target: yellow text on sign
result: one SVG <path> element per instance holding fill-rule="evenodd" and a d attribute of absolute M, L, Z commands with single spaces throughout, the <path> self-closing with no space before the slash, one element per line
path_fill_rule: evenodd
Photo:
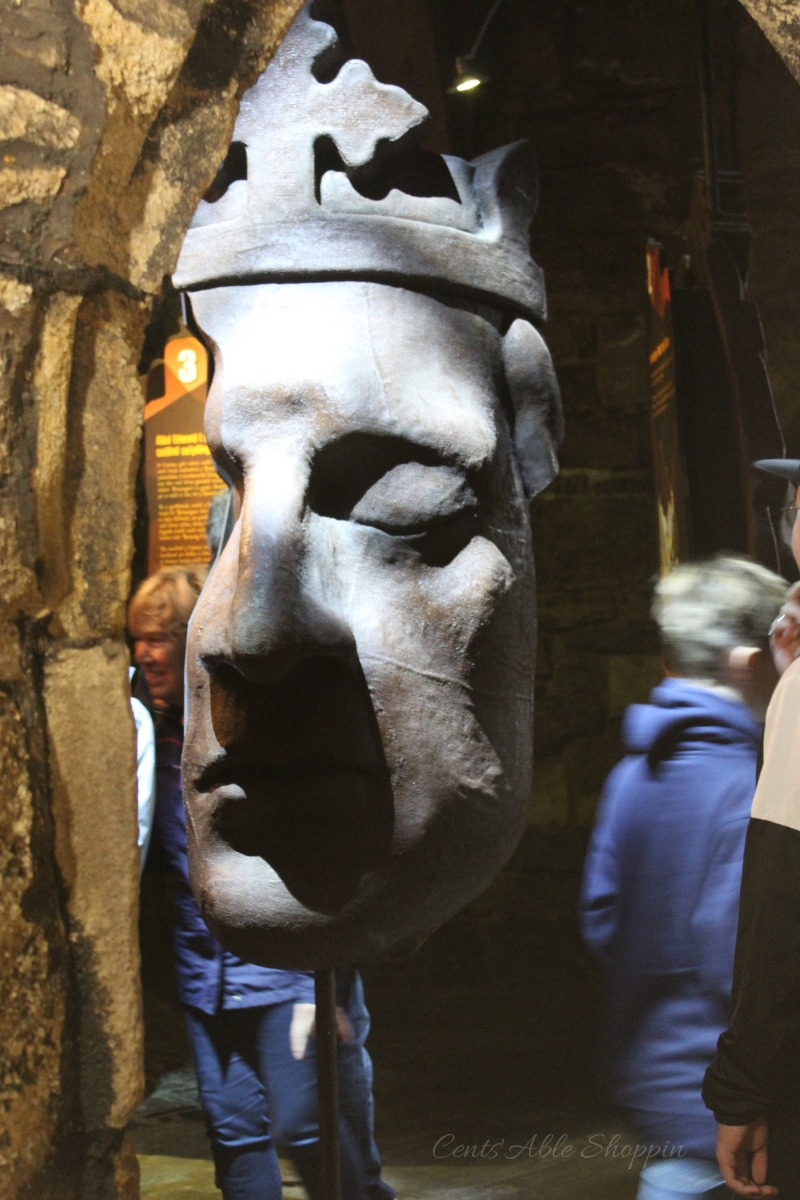
<path fill-rule="evenodd" d="M 157 458 L 206 456 L 210 455 L 204 434 L 196 432 L 189 434 L 156 435 L 155 441 L 156 445 L 155 454 Z"/>

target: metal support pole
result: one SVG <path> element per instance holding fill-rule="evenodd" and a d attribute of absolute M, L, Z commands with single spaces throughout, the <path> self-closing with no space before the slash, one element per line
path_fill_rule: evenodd
<path fill-rule="evenodd" d="M 320 1185 L 322 1200 L 341 1200 L 341 1186 L 338 1087 L 335 970 L 315 971 L 316 1038 L 318 1093 Z"/>

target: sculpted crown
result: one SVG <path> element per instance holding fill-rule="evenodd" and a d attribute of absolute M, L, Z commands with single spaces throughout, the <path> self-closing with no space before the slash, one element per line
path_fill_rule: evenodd
<path fill-rule="evenodd" d="M 368 280 L 460 295 L 540 321 L 546 316 L 543 274 L 529 254 L 528 230 L 536 208 L 537 184 L 533 150 L 526 140 L 467 161 L 420 150 L 429 112 L 399 87 L 378 83 L 366 63 L 350 59 L 335 73 L 339 47 L 334 29 L 313 19 L 308 5 L 300 12 L 267 70 L 243 97 L 227 159 L 205 199 L 200 202 L 182 248 L 174 277 L 176 287 L 189 290 L 244 283 L 326 280 Z"/>

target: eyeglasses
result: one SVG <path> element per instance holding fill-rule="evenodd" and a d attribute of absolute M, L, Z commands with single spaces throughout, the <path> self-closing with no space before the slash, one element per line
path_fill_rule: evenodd
<path fill-rule="evenodd" d="M 800 505 L 794 504 L 785 507 L 781 510 L 784 516 L 791 522 L 792 522 L 796 519 L 798 511 L 800 511 Z"/>

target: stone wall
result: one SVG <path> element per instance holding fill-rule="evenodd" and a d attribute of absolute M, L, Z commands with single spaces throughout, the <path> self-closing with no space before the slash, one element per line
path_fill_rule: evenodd
<path fill-rule="evenodd" d="M 129 590 L 134 499 L 143 403 L 137 366 L 152 300 L 171 269 L 194 206 L 223 158 L 241 92 L 258 76 L 298 8 L 300 0 L 218 0 L 209 4 L 163 0 L 81 0 L 9 5 L 0 18 L 0 209 L 0 545 L 0 849 L 4 881 L 0 910 L 0 1198 L 62 1199 L 138 1196 L 138 1169 L 122 1130 L 142 1091 L 142 1030 L 136 921 L 138 905 L 134 733 L 127 692 L 124 614 Z"/>

